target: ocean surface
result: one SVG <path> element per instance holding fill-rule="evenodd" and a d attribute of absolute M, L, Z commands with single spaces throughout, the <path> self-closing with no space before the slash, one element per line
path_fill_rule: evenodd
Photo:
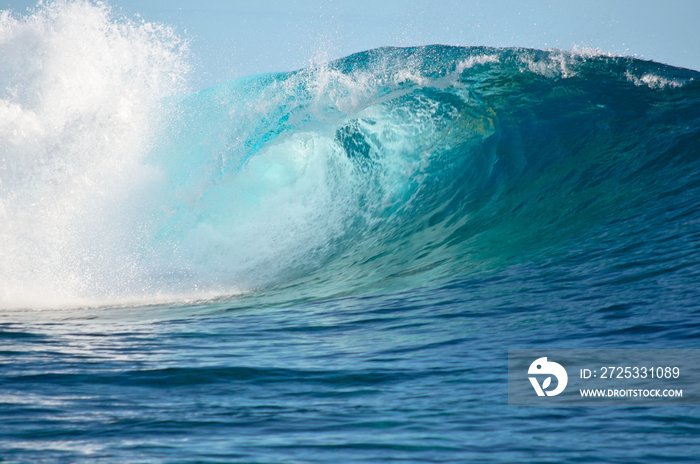
<path fill-rule="evenodd" d="M 167 27 L 115 17 L 105 5 L 56 2 L 25 16 L 0 14 L 0 463 L 449 463 L 462 462 L 691 463 L 700 457 L 700 407 L 533 407 L 508 405 L 508 349 L 700 348 L 700 72 L 589 50 L 574 51 L 435 46 L 370 50 L 293 72 L 247 77 L 198 92 L 189 91 L 188 46 Z"/>

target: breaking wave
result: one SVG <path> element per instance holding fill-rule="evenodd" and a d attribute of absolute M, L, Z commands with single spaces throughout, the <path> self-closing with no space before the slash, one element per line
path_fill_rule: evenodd
<path fill-rule="evenodd" d="M 187 46 L 167 27 L 115 18 L 107 7 L 78 2 L 55 2 L 19 19 L 5 12 L 0 21 L 0 307 L 77 305 L 206 298 L 279 287 L 302 289 L 309 295 L 357 293 L 379 288 L 404 288 L 476 273 L 496 272 L 517 263 L 546 261 L 606 240 L 619 247 L 630 243 L 630 229 L 656 238 L 673 235 L 675 221 L 696 220 L 700 137 L 700 86 L 697 72 L 597 52 L 436 46 L 369 50 L 311 69 L 239 79 L 198 93 L 186 93 Z"/>

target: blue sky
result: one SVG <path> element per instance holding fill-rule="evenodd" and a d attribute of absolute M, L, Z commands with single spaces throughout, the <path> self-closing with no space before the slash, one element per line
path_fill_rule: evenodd
<path fill-rule="evenodd" d="M 183 35 L 191 38 L 197 72 L 195 86 L 202 87 L 245 75 L 296 69 L 315 61 L 328 60 L 371 48 L 387 45 L 405 46 L 438 43 L 458 45 L 518 46 L 544 48 L 592 47 L 623 55 L 631 55 L 679 66 L 700 70 L 700 0 L 578 0 L 481 1 L 473 0 L 292 0 L 283 1 L 261 0 L 250 1 L 222 0 L 109 0 L 114 10 L 128 16 L 138 13 L 146 20 L 172 25 Z M 27 0 L 0 0 L 0 8 L 22 12 L 37 2 Z"/>

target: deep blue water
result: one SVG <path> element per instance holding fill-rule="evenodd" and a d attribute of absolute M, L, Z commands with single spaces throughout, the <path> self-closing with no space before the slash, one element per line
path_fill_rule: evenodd
<path fill-rule="evenodd" d="M 314 69 L 240 79 L 202 92 L 163 99 L 159 104 L 160 123 L 141 165 L 159 173 L 151 187 L 124 194 L 131 209 L 119 210 L 118 234 L 77 249 L 86 260 L 66 259 L 81 284 L 70 287 L 76 301 L 100 301 L 100 305 L 64 304 L 40 308 L 6 302 L 0 316 L 0 461 L 33 463 L 430 462 L 646 463 L 697 462 L 700 451 L 700 407 L 519 407 L 507 405 L 507 350 L 519 348 L 700 348 L 700 73 L 650 62 L 592 53 L 434 46 L 366 51 Z"/>

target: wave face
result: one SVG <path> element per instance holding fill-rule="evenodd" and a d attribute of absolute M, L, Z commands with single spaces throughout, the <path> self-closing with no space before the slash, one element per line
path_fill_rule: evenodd
<path fill-rule="evenodd" d="M 3 15 L 0 42 L 0 142 L 3 155 L 0 171 L 0 306 L 78 305 L 211 297 L 281 287 L 310 297 L 406 288 L 463 276 L 494 274 L 524 263 L 542 263 L 577 254 L 602 260 L 601 251 L 664 243 L 698 220 L 700 141 L 700 74 L 693 71 L 588 51 L 573 52 L 438 46 L 371 50 L 306 70 L 245 78 L 194 94 L 182 93 L 186 72 L 186 47 L 167 29 L 115 19 L 105 7 L 59 2 L 21 20 Z M 658 258 L 681 266 L 697 242 L 697 235 L 679 237 L 685 251 Z M 77 28 L 70 25 L 87 17 L 92 21 Z"/>

